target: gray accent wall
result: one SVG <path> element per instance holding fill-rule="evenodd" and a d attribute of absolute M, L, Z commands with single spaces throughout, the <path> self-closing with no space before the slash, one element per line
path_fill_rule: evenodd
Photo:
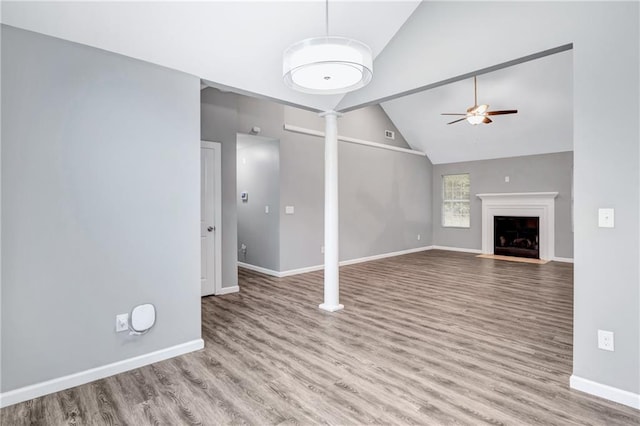
<path fill-rule="evenodd" d="M 278 140 L 243 134 L 237 134 L 237 187 L 238 235 L 239 261 L 275 271 L 279 271 L 279 244 L 280 240 L 279 217 L 280 204 L 279 189 L 279 144 Z M 249 194 L 246 200 L 241 200 L 241 194 L 244 190 Z M 246 250 L 241 250 L 244 243 Z"/>
<path fill-rule="evenodd" d="M 482 249 L 481 221 L 482 213 L 482 201 L 475 195 L 481 193 L 548 192 L 559 192 L 555 202 L 555 257 L 573 258 L 573 237 L 571 211 L 571 192 L 573 165 L 573 152 L 568 152 L 446 164 L 437 164 L 433 166 L 433 245 L 471 249 Z M 442 175 L 470 173 L 471 213 L 471 221 L 470 228 L 454 228 L 442 226 Z M 505 182 L 505 176 L 509 176 L 509 183 Z"/>
<path fill-rule="evenodd" d="M 199 227 L 200 205 L 199 78 L 93 48 L 2 25 L 2 334 L 2 392 L 87 370 L 201 338 Z M 152 303 L 157 307 L 157 325 L 144 337 L 115 332 L 115 314 L 126 313 L 139 303 Z"/>
<path fill-rule="evenodd" d="M 321 265 L 324 259 L 321 251 L 324 241 L 324 139 L 318 137 L 284 131 L 283 126 L 287 124 L 324 131 L 324 119 L 311 112 L 267 101 L 218 91 L 210 88 L 203 91 L 202 121 L 203 137 L 228 143 L 220 137 L 231 139 L 232 130 L 246 134 L 254 125 L 261 128 L 260 136 L 279 140 L 280 205 L 279 212 L 279 272 Z M 340 228 L 340 259 L 345 260 L 404 250 L 431 245 L 431 164 L 427 157 L 339 142 Z M 347 114 L 338 120 L 338 134 L 403 147 L 408 146 L 398 131 L 394 142 L 384 138 L 384 129 L 397 131 L 379 105 Z M 236 176 L 230 176 L 231 160 L 223 151 L 223 211 L 231 212 L 235 207 L 241 188 L 236 188 Z M 224 258 L 232 253 L 226 250 L 223 255 L 223 269 L 232 267 Z M 229 222 L 223 225 L 224 235 L 233 232 Z M 294 206 L 295 214 L 285 214 L 285 206 Z M 235 194 L 233 201 L 224 195 L 226 189 Z M 216 116 L 224 112 L 226 120 Z M 226 132 L 224 136 L 218 136 L 222 129 Z M 232 166 L 236 169 L 236 156 Z"/>

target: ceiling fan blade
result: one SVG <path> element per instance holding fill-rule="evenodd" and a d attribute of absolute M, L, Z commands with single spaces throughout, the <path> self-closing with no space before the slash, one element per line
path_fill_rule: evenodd
<path fill-rule="evenodd" d="M 466 120 L 466 117 L 462 117 L 464 118 L 461 118 L 457 120 L 455 120 L 446 124 L 450 125 L 448 124 L 453 124 L 461 121 Z"/>
<path fill-rule="evenodd" d="M 489 124 L 493 122 L 492 120 L 485 116 L 482 122 L 482 123 L 487 124 Z"/>
<path fill-rule="evenodd" d="M 460 113 L 441 113 L 441 115 L 446 115 L 461 116 L 465 116 L 468 114 Z"/>
<path fill-rule="evenodd" d="M 498 111 L 489 111 L 484 114 L 486 115 L 499 115 L 514 114 L 518 112 L 518 110 L 502 110 Z"/>

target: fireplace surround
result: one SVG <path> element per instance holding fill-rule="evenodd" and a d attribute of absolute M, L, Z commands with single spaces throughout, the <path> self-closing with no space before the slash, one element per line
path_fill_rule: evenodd
<path fill-rule="evenodd" d="M 482 254 L 494 254 L 494 217 L 499 216 L 530 217 L 539 217 L 539 258 L 543 260 L 552 260 L 555 256 L 555 202 L 558 192 L 531 192 L 527 193 L 492 193 L 476 194 L 482 201 Z"/>

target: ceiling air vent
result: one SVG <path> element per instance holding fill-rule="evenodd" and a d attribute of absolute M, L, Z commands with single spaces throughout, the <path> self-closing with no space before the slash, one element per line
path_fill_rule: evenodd
<path fill-rule="evenodd" d="M 390 139 L 395 139 L 395 132 L 390 130 L 385 130 L 385 138 Z"/>

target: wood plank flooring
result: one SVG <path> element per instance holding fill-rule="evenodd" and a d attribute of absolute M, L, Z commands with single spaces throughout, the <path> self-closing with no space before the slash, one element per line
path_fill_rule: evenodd
<path fill-rule="evenodd" d="M 553 262 L 539 265 L 478 258 L 474 255 L 433 250 L 341 268 L 341 300 L 346 310 L 331 314 L 316 308 L 322 300 L 322 271 L 279 279 L 240 269 L 241 293 L 202 299 L 204 350 L 3 409 L 0 413 L 3 425 L 116 425 L 213 425 L 236 424 L 268 425 L 321 424 L 350 425 L 371 424 L 428 425 L 451 424 L 534 424 L 627 425 L 640 424 L 640 411 L 568 389 L 572 358 L 572 265 Z"/>

